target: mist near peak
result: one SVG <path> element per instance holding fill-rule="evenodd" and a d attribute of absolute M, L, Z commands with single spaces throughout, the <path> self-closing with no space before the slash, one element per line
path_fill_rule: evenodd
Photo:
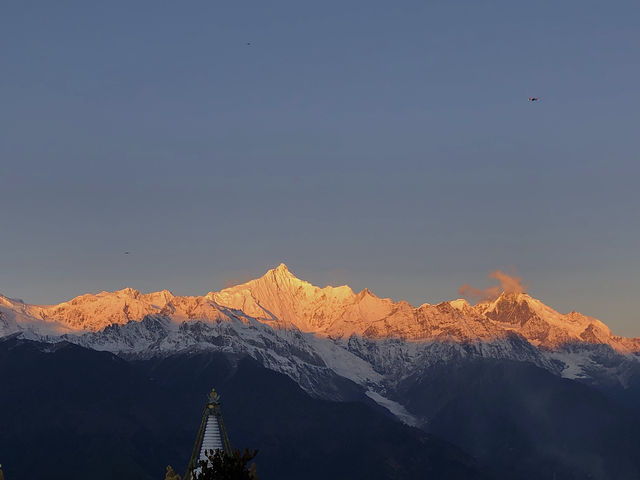
<path fill-rule="evenodd" d="M 511 274 L 506 273 L 501 270 L 496 270 L 488 273 L 488 278 L 498 281 L 499 285 L 494 285 L 481 289 L 476 288 L 466 283 L 459 288 L 458 293 L 463 297 L 472 302 L 477 303 L 485 301 L 491 301 L 497 298 L 503 293 L 511 293 L 515 294 L 526 293 L 528 287 L 522 282 L 522 278 L 516 275 L 513 269 Z"/>

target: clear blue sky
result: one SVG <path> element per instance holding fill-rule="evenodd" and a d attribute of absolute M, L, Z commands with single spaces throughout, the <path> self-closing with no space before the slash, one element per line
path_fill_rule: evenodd
<path fill-rule="evenodd" d="M 275 0 L 212 2 L 55 2 L 5 1 L 0 8 L 0 292 L 34 303 L 55 303 L 85 292 L 129 286 L 145 291 L 167 288 L 179 294 L 200 294 L 259 274 L 283 261 L 299 276 L 318 284 L 343 283 L 416 304 L 456 298 L 463 282 L 483 288 L 488 271 L 515 267 L 535 296 L 563 312 L 575 309 L 603 319 L 619 334 L 640 336 L 640 186 L 640 4 L 635 1 L 334 1 L 312 2 Z M 540 103 L 528 103 L 528 96 L 540 96 Z"/>

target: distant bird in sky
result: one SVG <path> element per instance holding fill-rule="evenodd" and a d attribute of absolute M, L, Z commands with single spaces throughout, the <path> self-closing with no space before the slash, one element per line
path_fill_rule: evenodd
<path fill-rule="evenodd" d="M 129 255 L 131 253 L 129 251 L 125 251 L 124 253 L 125 255 Z"/>
<path fill-rule="evenodd" d="M 252 44 L 249 42 L 247 42 L 246 45 L 249 46 Z"/>
<path fill-rule="evenodd" d="M 537 97 L 529 97 L 529 101 L 532 102 L 540 101 L 539 100 L 539 98 Z"/>

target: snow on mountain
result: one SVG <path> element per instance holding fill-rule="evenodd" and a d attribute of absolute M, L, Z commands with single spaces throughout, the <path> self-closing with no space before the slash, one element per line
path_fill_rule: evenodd
<path fill-rule="evenodd" d="M 15 330 L 34 322 L 48 324 L 53 331 L 59 329 L 78 332 L 98 332 L 112 325 L 123 325 L 131 321 L 139 321 L 149 315 L 165 315 L 175 320 L 209 320 L 226 319 L 228 310 L 236 310 L 267 325 L 282 330 L 293 329 L 335 339 L 356 336 L 381 339 L 394 338 L 415 342 L 452 340 L 458 342 L 490 341 L 499 340 L 509 333 L 520 334 L 535 346 L 554 350 L 568 343 L 579 342 L 608 345 L 620 352 L 634 352 L 640 350 L 640 341 L 612 335 L 607 326 L 598 320 L 575 312 L 561 314 L 524 293 L 504 293 L 495 300 L 473 306 L 461 299 L 434 305 L 425 304 L 415 308 L 406 302 L 377 297 L 367 289 L 356 294 L 347 286 L 319 288 L 295 277 L 283 263 L 258 279 L 199 297 L 179 297 L 166 290 L 147 294 L 128 288 L 118 291 L 83 295 L 57 305 L 36 307 L 0 296 L 0 310 L 4 312 L 5 328 Z"/>
<path fill-rule="evenodd" d="M 282 264 L 258 279 L 214 293 L 210 292 L 207 297 L 224 306 L 240 310 L 266 323 L 282 328 L 295 327 L 304 332 L 312 332 L 322 336 L 340 338 L 356 335 L 372 338 L 402 338 L 408 340 L 423 340 L 444 337 L 453 337 L 457 339 L 487 338 L 500 332 L 469 306 L 465 309 L 458 299 L 454 307 L 447 302 L 434 306 L 426 304 L 416 309 L 406 302 L 379 298 L 367 289 L 355 294 L 348 286 L 319 288 L 295 277 L 283 263 Z"/>
<path fill-rule="evenodd" d="M 599 320 L 574 312 L 564 315 L 559 313 L 535 299 L 524 293 L 503 293 L 496 300 L 478 305 L 475 309 L 502 328 L 520 333 L 535 345 L 553 349 L 567 343 L 582 341 L 589 343 L 606 343 L 619 350 L 626 350 L 625 346 L 612 336 L 608 327 Z"/>
<path fill-rule="evenodd" d="M 559 375 L 581 379 L 615 377 L 623 384 L 628 362 L 638 363 L 640 340 L 616 336 L 599 320 L 575 312 L 561 314 L 524 293 L 504 293 L 495 300 L 474 305 L 460 299 L 435 305 L 425 304 L 415 308 L 406 302 L 377 297 L 367 289 L 356 294 L 347 286 L 319 288 L 295 277 L 283 263 L 258 279 L 203 296 L 181 297 L 165 291 L 144 294 L 129 287 L 118 291 L 83 295 L 58 305 L 35 306 L 0 296 L 0 336 L 18 334 L 51 342 L 66 340 L 91 348 L 131 356 L 164 355 L 179 351 L 208 349 L 250 355 L 268 367 L 289 375 L 308 391 L 319 396 L 338 398 L 342 396 L 339 378 L 346 378 L 363 387 L 377 403 L 393 406 L 386 394 L 398 381 L 439 362 L 478 357 L 528 361 Z"/>
<path fill-rule="evenodd" d="M 280 328 L 295 327 L 304 332 L 311 332 L 331 338 L 343 338 L 355 335 L 370 338 L 398 338 L 409 341 L 452 340 L 459 342 L 481 341 L 486 342 L 499 340 L 509 333 L 518 333 L 539 348 L 556 349 L 567 343 L 580 342 L 609 345 L 617 351 L 626 352 L 639 351 L 639 340 L 613 336 L 605 324 L 596 319 L 574 312 L 563 315 L 524 293 L 504 293 L 495 300 L 473 306 L 461 299 L 434 305 L 425 304 L 415 309 L 406 302 L 379 298 L 366 289 L 356 295 L 348 286 L 319 288 L 295 277 L 283 263 L 259 279 L 206 295 L 220 305 L 241 310 L 248 315 Z"/>
<path fill-rule="evenodd" d="M 158 313 L 175 297 L 168 291 L 164 291 L 145 294 L 131 288 L 126 288 L 115 292 L 103 292 L 96 294 L 86 294 L 75 298 L 69 301 L 56 305 L 40 307 L 42 317 L 51 321 L 56 321 L 72 329 L 81 330 L 98 331 L 115 324 L 122 325 L 131 320 L 140 320 L 146 316 Z"/>
<path fill-rule="evenodd" d="M 74 331 L 66 325 L 56 321 L 47 319 L 43 314 L 43 308 L 38 306 L 28 305 L 19 300 L 16 300 L 0 295 L 0 337 L 7 336 L 12 334 L 19 333 L 28 338 L 37 338 L 43 335 L 59 335 Z"/>
<path fill-rule="evenodd" d="M 64 335 L 60 338 L 92 349 L 110 351 L 124 356 L 145 358 L 187 351 L 212 350 L 228 353 L 250 355 L 267 367 L 288 375 L 312 394 L 340 400 L 341 394 L 332 384 L 337 376 L 324 362 L 322 358 L 307 341 L 304 334 L 297 330 L 280 330 L 274 329 L 240 312 L 209 305 L 218 315 L 211 315 L 211 310 L 203 308 L 208 317 L 200 316 L 189 319 L 183 315 L 148 315 L 139 321 L 132 320 L 124 324 L 114 324 L 99 332 L 89 332 L 79 335 Z M 51 342 L 57 339 L 49 337 L 43 339 Z"/>
<path fill-rule="evenodd" d="M 355 294 L 348 286 L 319 288 L 297 278 L 289 271 L 286 265 L 281 264 L 276 268 L 268 271 L 264 276 L 241 285 L 228 288 L 216 293 L 210 292 L 207 297 L 224 306 L 240 310 L 251 316 L 264 322 L 276 325 L 280 328 L 287 328 L 293 325 L 303 332 L 325 332 L 343 309 L 354 302 Z"/>

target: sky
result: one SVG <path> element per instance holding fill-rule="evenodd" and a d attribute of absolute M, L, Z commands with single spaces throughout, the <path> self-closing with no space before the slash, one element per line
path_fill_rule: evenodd
<path fill-rule="evenodd" d="M 198 295 L 258 276 L 283 261 L 299 277 L 318 285 L 345 284 L 416 305 L 458 298 L 461 285 L 487 288 L 491 271 L 517 272 L 532 295 L 562 312 L 577 310 L 601 319 L 620 335 L 640 336 L 640 199 L 638 183 L 640 176 L 640 4 L 636 1 L 343 1 L 86 2 L 8 1 L 0 6 L 0 293 L 36 304 L 56 303 L 83 293 L 132 287 L 147 292 L 166 288 L 177 294 Z"/>

